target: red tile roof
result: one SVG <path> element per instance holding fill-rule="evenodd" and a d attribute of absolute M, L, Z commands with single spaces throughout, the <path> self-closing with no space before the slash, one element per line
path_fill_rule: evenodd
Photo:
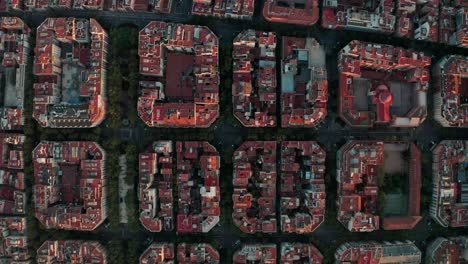
<path fill-rule="evenodd" d="M 323 257 L 319 250 L 315 246 L 311 244 L 295 243 L 281 243 L 280 256 L 280 263 L 283 264 L 307 263 L 312 264 L 322 264 Z"/>
<path fill-rule="evenodd" d="M 335 253 L 335 257 L 336 263 L 374 264 L 385 263 L 398 263 L 417 264 L 421 263 L 421 252 L 411 241 L 399 242 L 388 242 L 386 241 L 381 243 L 373 242 L 348 242 L 340 246 Z"/>
<path fill-rule="evenodd" d="M 375 125 L 395 127 L 417 127 L 424 121 L 427 115 L 427 102 L 426 95 L 429 83 L 429 66 L 432 58 L 424 55 L 424 53 L 386 45 L 356 41 L 352 41 L 340 51 L 338 65 L 340 74 L 339 83 L 339 116 L 351 127 L 371 127 Z M 398 114 L 388 106 L 402 103 L 402 92 L 398 92 L 400 98 L 392 99 L 395 97 L 392 87 L 392 82 L 400 83 L 407 86 L 401 89 L 412 89 L 408 93 L 414 93 L 417 100 L 413 100 L 408 109 L 401 109 L 406 113 Z M 373 100 L 368 100 L 368 95 L 374 95 Z"/>
<path fill-rule="evenodd" d="M 393 0 L 375 0 L 371 1 L 366 5 L 361 1 L 323 1 L 323 5 L 322 26 L 326 28 L 339 29 L 350 29 L 364 31 L 371 31 L 389 34 L 394 32 L 395 22 L 396 18 L 394 14 L 393 16 L 395 4 Z"/>
<path fill-rule="evenodd" d="M 468 7 L 465 5 L 464 7 L 459 9 L 456 15 L 456 19 L 457 23 L 456 28 L 456 32 L 454 32 L 452 36 L 452 40 L 450 44 L 459 46 L 460 47 L 468 47 Z"/>
<path fill-rule="evenodd" d="M 437 42 L 464 47 L 468 46 L 468 9 L 459 2 L 455 1 L 445 1 L 441 4 L 439 0 L 420 1 L 412 0 L 374 0 L 365 2 L 361 1 L 347 1 L 339 0 L 337 1 L 323 1 L 322 26 L 326 28 L 337 29 L 348 29 L 369 32 L 377 32 L 387 34 L 394 34 L 395 36 L 427 41 Z M 285 11 L 284 16 L 289 15 Z M 284 6 L 283 9 L 287 10 Z"/>
<path fill-rule="evenodd" d="M 219 178 L 220 172 L 220 156 L 214 147 L 207 142 L 200 142 L 190 141 L 180 142 L 176 142 L 177 166 L 176 175 L 177 179 L 178 193 L 177 233 L 208 232 L 218 224 L 220 215 L 220 206 L 219 208 L 220 196 Z"/>
<path fill-rule="evenodd" d="M 30 29 L 22 20 L 16 17 L 2 17 L 0 25 L 0 55 L 2 76 L 4 80 L 2 107 L 0 107 L 0 129 L 5 130 L 20 130 L 24 124 L 23 108 L 24 106 L 24 87 L 26 75 L 26 68 L 28 61 L 30 49 L 29 36 L 30 38 Z"/>
<path fill-rule="evenodd" d="M 0 161 L 0 168 L 12 170 L 21 170 L 24 168 L 23 151 L 23 144 L 25 143 L 26 137 L 21 134 L 13 134 L 0 133 L 0 154 L 1 152 Z"/>
<path fill-rule="evenodd" d="M 174 201 L 172 195 L 172 188 L 173 177 L 176 177 L 178 191 L 177 232 L 183 233 L 208 232 L 219 223 L 220 209 L 219 205 L 220 197 L 219 177 L 220 159 L 219 155 L 215 148 L 207 142 L 199 141 L 181 141 L 175 143 L 175 149 L 171 141 L 156 141 L 149 151 L 140 154 L 140 171 L 139 198 L 141 211 L 140 220 L 147 230 L 152 232 L 171 231 L 174 227 Z M 176 158 L 176 169 L 174 172 L 172 161 Z"/>
<path fill-rule="evenodd" d="M 21 134 L 12 134 L 0 133 L 0 193 L 0 214 L 6 214 L 10 215 L 21 214 L 25 214 L 26 204 L 25 179 L 23 170 L 24 166 L 23 149 L 26 137 Z"/>
<path fill-rule="evenodd" d="M 432 168 L 433 178 L 433 191 L 432 200 L 430 208 L 431 216 L 436 222 L 445 227 L 464 227 L 468 226 L 468 208 L 465 195 L 468 191 L 466 184 L 467 180 L 462 171 L 468 156 L 468 141 L 456 140 L 444 140 L 433 149 L 433 164 Z"/>
<path fill-rule="evenodd" d="M 422 2 L 418 2 L 414 0 L 397 0 L 396 14 L 397 18 L 396 27 L 397 27 L 396 34 L 398 36 L 434 42 L 437 42 L 464 47 L 468 46 L 468 9 L 459 2 L 455 1 L 444 1 L 441 4 L 439 0 L 434 0 Z"/>
<path fill-rule="evenodd" d="M 53 241 L 45 241 L 37 251 L 37 264 L 47 264 L 52 262 L 75 263 L 84 263 L 107 264 L 107 252 L 104 246 L 103 246 L 98 242 L 94 241 L 72 240 L 57 240 Z"/>
<path fill-rule="evenodd" d="M 107 216 L 106 193 L 106 188 L 104 170 L 105 155 L 104 151 L 97 143 L 84 141 L 54 142 L 43 141 L 33 150 L 34 177 L 35 183 L 33 187 L 33 192 L 35 204 L 35 214 L 40 223 L 47 228 L 87 231 L 92 231 L 102 223 Z"/>
<path fill-rule="evenodd" d="M 439 17 L 440 24 L 439 22 L 439 33 L 438 31 L 439 37 L 439 42 L 446 44 L 450 44 L 450 40 L 451 36 L 455 33 L 456 29 L 456 21 L 455 16 L 456 18 L 457 9 L 447 6 L 442 6 L 441 4 L 440 8 Z"/>
<path fill-rule="evenodd" d="M 107 45 L 108 35 L 95 19 L 88 20 L 70 17 L 68 18 L 48 18 L 37 29 L 34 66 L 34 73 L 39 81 L 34 84 L 34 95 L 33 116 L 43 127 L 94 127 L 100 124 L 105 118 L 106 106 L 105 92 L 106 76 L 105 71 L 107 60 Z M 66 53 L 68 58 L 62 58 L 58 55 L 64 50 L 71 49 Z M 73 87 L 69 78 L 74 78 L 78 83 L 78 87 Z M 77 70 L 81 71 L 80 80 L 72 73 Z M 72 90 L 79 89 L 79 93 Z M 63 76 L 65 79 L 59 82 Z M 61 96 L 68 93 L 68 96 Z M 81 64 L 85 66 L 75 66 Z"/>
<path fill-rule="evenodd" d="M 246 141 L 234 153 L 233 161 L 234 167 L 234 176 L 233 183 L 234 187 L 233 196 L 233 206 L 234 210 L 232 215 L 234 224 L 243 232 L 248 233 L 262 232 L 263 233 L 273 233 L 277 231 L 276 208 L 276 180 L 277 176 L 276 167 L 276 141 Z"/>
<path fill-rule="evenodd" d="M 173 264 L 175 259 L 174 246 L 174 244 L 168 243 L 153 243 L 144 251 L 140 257 L 140 264 Z"/>
<path fill-rule="evenodd" d="M 170 231 L 174 229 L 173 208 L 174 204 L 173 195 L 173 174 L 172 169 L 173 155 L 173 147 L 171 141 L 156 141 L 148 151 L 139 155 L 139 188 L 138 195 L 141 213 L 140 214 L 140 221 L 145 228 L 151 232 Z"/>
<path fill-rule="evenodd" d="M 218 251 L 210 245 L 205 243 L 191 244 L 182 243 L 177 246 L 177 262 L 180 264 L 204 263 L 216 264 L 220 264 L 220 257 Z"/>
<path fill-rule="evenodd" d="M 140 118 L 150 127 L 208 127 L 219 117 L 219 97 L 218 38 L 206 27 L 151 21 L 139 34 L 140 73 L 145 76 L 145 81 L 140 81 L 141 95 L 138 101 L 138 111 Z"/>
<path fill-rule="evenodd" d="M 23 9 L 23 0 L 1 0 L 0 3 L 0 11 L 21 10 Z"/>
<path fill-rule="evenodd" d="M 328 87 L 327 74 L 325 62 L 325 51 L 314 38 L 305 38 L 283 37 L 282 45 L 281 86 L 281 121 L 282 127 L 316 127 L 324 120 L 327 115 Z M 310 72 L 309 78 L 299 77 L 300 72 Z"/>
<path fill-rule="evenodd" d="M 429 244 L 426 250 L 426 263 L 430 264 L 443 263 L 466 263 L 466 258 L 465 253 L 468 248 L 468 237 L 464 236 L 457 237 L 451 237 L 447 238 L 439 237 L 437 238 Z"/>
<path fill-rule="evenodd" d="M 24 9 L 24 10 L 31 11 L 45 11 L 48 9 L 68 9 L 72 8 L 72 4 L 73 0 L 58 0 L 54 1 L 42 0 L 20 0 L 23 1 Z"/>
<path fill-rule="evenodd" d="M 30 256 L 28 250 L 28 239 L 26 235 L 26 230 L 27 226 L 25 217 L 0 217 L 0 254 L 2 258 L 6 263 L 29 263 Z"/>
<path fill-rule="evenodd" d="M 24 101 L 24 86 L 26 75 L 26 69 L 29 52 L 29 43 L 30 29 L 21 19 L 14 17 L 2 17 L 0 23 L 0 54 L 1 64 L 0 66 L 4 82 L 2 104 L 0 111 L 0 128 L 5 132 L 9 130 L 21 130 L 24 123 L 23 111 Z M 0 185 L 0 214 L 6 214 L 10 215 L 25 214 L 26 200 L 24 169 L 23 146 L 26 138 L 23 134 L 10 133 L 0 133 Z M 13 253 L 9 251 L 2 255 L 8 256 Z M 8 241 L 13 242 L 14 239 L 8 238 Z"/>
<path fill-rule="evenodd" d="M 288 23 L 292 24 L 305 25 L 309 26 L 313 25 L 317 23 L 319 19 L 319 0 L 308 0 L 299 2 L 292 0 L 281 1 L 279 0 L 268 0 L 264 2 L 263 11 L 263 15 L 266 20 L 272 22 Z"/>
<path fill-rule="evenodd" d="M 255 0 L 234 0 L 230 1 L 226 0 L 193 0 L 192 13 L 196 15 L 212 16 L 225 18 L 246 19 L 251 19 L 254 13 L 254 6 Z"/>
<path fill-rule="evenodd" d="M 192 244 L 182 243 L 177 246 L 177 252 L 175 253 L 174 244 L 170 243 L 152 243 L 143 253 L 140 257 L 140 264 L 173 264 L 177 257 L 177 263 L 181 264 L 198 263 L 203 263 L 220 264 L 220 257 L 218 251 L 210 245 L 205 243 L 196 243 Z"/>
<path fill-rule="evenodd" d="M 150 11 L 160 13 L 171 13 L 172 4 L 173 0 L 156 0 L 152 1 L 146 0 L 135 0 L 131 1 L 121 0 L 116 0 L 111 3 L 108 10 L 127 11 Z"/>
<path fill-rule="evenodd" d="M 435 78 L 434 109 L 434 115 L 436 120 L 444 127 L 468 127 L 468 57 L 466 57 L 455 55 L 450 55 L 442 58 L 436 65 L 433 70 L 434 80 Z"/>
<path fill-rule="evenodd" d="M 431 0 L 422 4 L 416 5 L 416 9 L 414 13 L 412 13 L 412 20 L 416 26 L 413 29 L 413 38 L 418 40 L 422 40 L 434 42 L 438 42 L 439 32 L 439 0 Z"/>
<path fill-rule="evenodd" d="M 325 169 L 325 159 L 326 153 L 315 141 L 283 141 L 281 147 L 281 197 L 280 204 L 281 232 L 311 233 L 321 225 L 325 219 L 325 213 L 326 199 L 324 179 Z"/>
<path fill-rule="evenodd" d="M 383 220 L 382 229 L 390 230 L 413 229 L 422 218 L 420 214 L 421 163 L 421 153 L 414 143 L 398 142 L 366 141 L 349 141 L 337 152 L 337 169 L 338 193 L 337 202 L 338 208 L 337 219 L 349 230 L 353 232 L 367 232 L 378 230 L 381 222 Z M 409 178 L 408 187 L 408 209 L 406 215 L 387 216 L 382 219 L 379 216 L 379 197 L 379 177 L 383 177 L 378 171 L 383 169 L 387 149 L 391 149 L 398 152 L 409 151 L 410 155 L 409 169 L 407 173 Z"/>
<path fill-rule="evenodd" d="M 238 34 L 233 43 L 233 79 L 232 90 L 233 112 L 235 117 L 246 127 L 275 127 L 277 122 L 276 117 L 276 64 L 275 60 L 276 40 L 276 35 L 271 32 L 263 32 L 251 30 L 247 30 Z"/>

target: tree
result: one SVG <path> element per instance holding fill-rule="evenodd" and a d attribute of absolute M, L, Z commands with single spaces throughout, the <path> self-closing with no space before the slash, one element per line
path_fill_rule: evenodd
<path fill-rule="evenodd" d="M 120 126 L 120 122 L 122 117 L 122 111 L 120 105 L 121 98 L 122 94 L 122 81 L 123 83 L 122 75 L 120 67 L 119 58 L 114 58 L 111 64 L 110 69 L 108 91 L 108 101 L 109 99 L 108 108 L 108 125 L 112 128 L 117 128 Z"/>
<path fill-rule="evenodd" d="M 124 256 L 125 249 L 122 241 L 118 241 L 114 240 L 109 243 L 108 248 L 108 255 L 109 263 L 122 264 L 127 263 L 125 260 L 125 254 Z M 137 262 L 133 262 L 131 263 L 135 263 Z"/>
<path fill-rule="evenodd" d="M 139 261 L 141 246 L 140 241 L 133 240 L 129 240 L 131 241 L 128 241 L 127 249 L 128 247 L 127 256 L 127 262 L 130 263 L 139 263 Z"/>

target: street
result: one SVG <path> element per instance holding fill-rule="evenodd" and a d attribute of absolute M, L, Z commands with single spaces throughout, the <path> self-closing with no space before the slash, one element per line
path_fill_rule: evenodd
<path fill-rule="evenodd" d="M 134 142 L 143 150 L 150 142 L 161 139 L 182 140 L 206 140 L 211 142 L 218 150 L 222 159 L 221 186 L 231 186 L 232 180 L 231 160 L 226 160 L 243 141 L 255 139 L 260 140 L 278 140 L 280 135 L 286 139 L 315 140 L 327 149 L 327 158 L 334 161 L 337 147 L 349 139 L 400 140 L 415 141 L 423 151 L 428 152 L 433 144 L 445 139 L 457 139 L 468 140 L 467 129 L 440 128 L 431 117 L 433 109 L 429 107 L 427 120 L 417 129 L 368 129 L 354 130 L 341 123 L 335 109 L 328 105 L 328 119 L 317 129 L 294 129 L 276 128 L 264 129 L 244 128 L 232 115 L 231 87 L 226 87 L 223 78 L 219 96 L 228 104 L 221 106 L 221 118 L 209 129 L 163 129 L 143 127 L 113 129 L 102 126 L 101 138 L 117 138 L 123 142 Z M 317 25 L 310 27 L 304 27 L 292 25 L 266 23 L 261 17 L 257 7 L 255 18 L 251 21 L 237 21 L 193 16 L 189 14 L 191 1 L 174 0 L 174 14 L 166 14 L 80 10 L 54 10 L 46 12 L 2 12 L 0 16 L 17 16 L 24 19 L 31 28 L 36 28 L 47 16 L 71 16 L 87 18 L 95 18 L 108 30 L 121 26 L 130 25 L 142 28 L 151 20 L 161 20 L 180 23 L 195 23 L 208 26 L 215 34 L 221 37 L 220 44 L 228 47 L 238 32 L 250 28 L 275 31 L 280 42 L 280 36 L 289 35 L 315 38 L 326 48 L 329 85 L 328 89 L 336 96 L 337 92 L 337 55 L 340 49 L 353 39 L 357 39 L 415 48 L 419 47 L 436 61 L 446 52 L 441 44 L 394 38 L 373 33 L 360 33 L 345 31 L 335 31 L 321 28 Z M 139 240 L 146 246 L 152 241 L 178 242 L 182 241 L 199 242 L 209 242 L 221 249 L 221 253 L 232 251 L 240 242 L 277 242 L 298 241 L 315 243 L 322 252 L 333 253 L 335 244 L 350 240 L 368 240 L 407 239 L 415 241 L 420 246 L 437 235 L 444 235 L 449 233 L 468 234 L 468 229 L 453 230 L 433 229 L 428 221 L 428 208 L 422 208 L 422 212 L 425 217 L 414 230 L 390 232 L 386 231 L 378 231 L 368 234 L 353 234 L 349 232 L 334 219 L 329 219 L 311 235 L 284 234 L 280 233 L 268 235 L 264 234 L 252 235 L 243 234 L 227 220 L 208 234 L 177 235 L 173 232 L 169 233 L 151 233 L 141 228 L 137 233 L 131 233 L 124 224 L 120 233 L 114 233 L 103 225 L 92 233 L 68 232 L 70 238 L 97 239 L 105 244 L 112 240 Z M 225 205 L 230 205 L 231 190 L 226 190 L 222 198 Z M 468 54 L 468 50 L 454 47 L 449 50 L 456 54 Z M 223 218 L 230 219 L 233 208 L 226 208 L 227 214 Z M 335 176 L 335 167 L 327 168 L 328 175 Z M 337 189 L 332 186 L 327 186 L 327 192 L 335 193 Z M 327 210 L 333 210 L 333 200 L 328 202 Z M 280 98 L 280 89 L 277 89 L 277 98 Z M 52 238 L 55 233 L 51 230 L 49 234 Z M 432 89 L 427 95 L 432 98 Z"/>

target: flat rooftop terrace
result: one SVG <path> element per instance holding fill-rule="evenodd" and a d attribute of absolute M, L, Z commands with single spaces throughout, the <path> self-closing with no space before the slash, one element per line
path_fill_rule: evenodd
<path fill-rule="evenodd" d="M 264 2 L 263 14 L 266 19 L 273 22 L 278 22 L 294 24 L 305 25 L 313 25 L 318 22 L 319 17 L 319 13 L 318 0 L 270 0 Z"/>
<path fill-rule="evenodd" d="M 62 86 L 61 95 L 62 95 L 61 102 L 68 104 L 80 104 L 80 95 L 81 79 L 81 75 L 85 68 L 76 63 L 63 63 L 62 70 Z"/>
<path fill-rule="evenodd" d="M 369 90 L 371 89 L 371 83 L 368 79 L 360 78 L 356 78 L 352 81 L 354 81 L 354 95 L 355 95 L 353 103 L 353 108 L 357 110 L 358 111 L 368 111 L 369 107 L 370 101 L 367 95 Z"/>
<path fill-rule="evenodd" d="M 404 152 L 409 151 L 407 144 L 385 143 L 384 146 L 384 153 L 385 157 L 384 164 L 384 169 L 386 173 L 407 173 L 409 169 L 405 160 L 404 159 Z"/>
<path fill-rule="evenodd" d="M 387 85 L 393 97 L 393 101 L 390 108 L 390 114 L 398 116 L 404 116 L 411 110 L 413 106 L 418 105 L 415 101 L 415 94 L 416 88 L 414 83 L 403 82 L 395 81 L 390 81 L 385 85 Z M 370 107 L 373 103 L 372 102 L 372 97 L 368 95 L 373 85 L 373 82 L 382 82 L 377 80 L 362 78 L 354 78 L 354 98 L 353 107 L 358 111 L 369 111 Z"/>
<path fill-rule="evenodd" d="M 403 116 L 407 114 L 410 110 L 414 104 L 413 95 L 415 91 L 415 87 L 414 84 L 410 83 L 391 81 L 388 86 L 393 96 L 393 103 L 390 108 L 390 112 L 398 116 Z"/>
<path fill-rule="evenodd" d="M 9 68 L 4 68 L 4 73 L 3 71 L 0 87 L 3 97 L 3 107 L 22 107 L 23 103 L 22 103 L 24 95 L 24 90 L 16 88 L 16 69 L 11 67 L 7 67 Z"/>
<path fill-rule="evenodd" d="M 167 58 L 166 63 L 167 61 L 166 74 L 165 72 L 166 79 L 165 96 L 170 100 L 175 100 L 180 99 L 186 101 L 193 101 L 193 94 L 195 83 L 195 78 L 193 74 L 193 66 L 195 58 L 194 54 L 183 53 L 167 52 L 166 54 Z"/>
<path fill-rule="evenodd" d="M 311 9 L 312 7 L 312 5 L 311 1 L 303 0 L 276 0 L 276 4 L 281 7 L 287 7 L 297 9 Z"/>
<path fill-rule="evenodd" d="M 466 78 L 461 78 L 461 82 L 460 91 L 459 91 L 462 103 L 468 104 L 468 76 L 464 77 Z"/>
<path fill-rule="evenodd" d="M 80 195 L 80 183 L 79 178 L 80 180 L 79 165 L 77 164 L 61 164 L 61 168 L 63 172 L 62 179 L 62 185 L 61 183 L 60 188 L 62 195 L 62 201 L 69 203 L 73 203 L 81 200 Z"/>

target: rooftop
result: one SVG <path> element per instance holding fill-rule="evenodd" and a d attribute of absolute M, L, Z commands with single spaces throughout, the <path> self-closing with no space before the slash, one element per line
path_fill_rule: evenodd
<path fill-rule="evenodd" d="M 319 19 L 319 0 L 266 0 L 263 9 L 263 15 L 266 20 L 270 22 L 288 23 L 293 24 L 304 25 L 311 26 L 317 23 Z"/>
<path fill-rule="evenodd" d="M 246 141 L 234 152 L 233 161 L 234 166 L 233 181 L 234 190 L 232 195 L 233 201 L 233 211 L 232 215 L 234 225 L 238 227 L 243 233 L 254 233 L 258 232 L 267 233 L 273 233 L 277 232 L 276 205 L 276 182 L 277 178 L 276 165 L 276 141 Z"/>
<path fill-rule="evenodd" d="M 395 8 L 395 1 L 391 0 L 372 0 L 365 3 L 361 1 L 341 1 L 325 0 L 323 3 L 322 26 L 326 28 L 337 29 L 348 29 L 364 31 L 377 32 L 389 34 L 394 32 L 396 17 L 394 14 Z"/>
<path fill-rule="evenodd" d="M 174 246 L 174 244 L 168 243 L 153 243 L 144 251 L 140 257 L 140 264 L 173 264 L 175 259 Z"/>
<path fill-rule="evenodd" d="M 82 263 L 105 264 L 107 263 L 107 253 L 105 247 L 98 242 L 94 241 L 70 240 L 56 240 L 54 241 L 46 241 L 41 245 L 37 251 L 37 264 L 43 264 L 54 263 L 58 262 L 63 263 Z"/>
<path fill-rule="evenodd" d="M 233 112 L 235 117 L 246 127 L 275 127 L 277 122 L 276 115 L 276 90 L 277 86 L 276 65 L 276 53 L 275 55 L 277 41 L 275 33 L 250 30 L 245 30 L 237 35 L 233 42 L 233 79 L 232 90 Z"/>
<path fill-rule="evenodd" d="M 283 141 L 281 145 L 281 179 L 280 204 L 281 232 L 310 233 L 314 231 L 324 222 L 325 218 L 326 197 L 324 180 L 325 168 L 325 159 L 326 153 L 315 141 Z"/>
<path fill-rule="evenodd" d="M 347 264 L 351 263 L 355 264 L 376 263 L 396 263 L 417 264 L 421 263 L 421 252 L 412 242 L 408 241 L 400 242 L 401 241 L 391 242 L 386 242 L 379 243 L 377 242 L 348 242 L 340 246 L 335 253 L 335 257 L 336 263 L 340 263 Z"/>
<path fill-rule="evenodd" d="M 387 34 L 392 34 L 398 37 L 411 38 L 411 39 L 442 43 L 462 47 L 468 47 L 468 20 L 467 16 L 468 12 L 467 6 L 460 1 L 442 0 L 430 0 L 426 1 L 406 0 L 384 0 L 356 1 L 325 0 L 323 3 L 322 26 L 326 28 L 337 29 L 347 29 L 368 32 L 375 32 Z"/>
<path fill-rule="evenodd" d="M 30 49 L 30 29 L 22 20 L 16 17 L 2 17 L 0 24 L 0 75 L 2 78 L 0 85 L 0 91 L 3 97 L 0 100 L 0 129 L 5 130 L 20 130 L 24 124 L 23 110 L 24 104 L 24 95 L 26 72 Z"/>
<path fill-rule="evenodd" d="M 84 9 L 99 10 L 103 10 L 104 6 L 105 0 L 73 0 L 73 8 L 76 9 Z"/>
<path fill-rule="evenodd" d="M 223 18 L 246 19 L 252 19 L 254 12 L 255 5 L 255 0 L 193 0 L 192 13 L 196 15 L 211 16 L 219 17 Z"/>
<path fill-rule="evenodd" d="M 210 245 L 205 243 L 191 244 L 182 243 L 177 246 L 177 262 L 180 264 L 198 264 L 196 263 L 203 264 L 201 263 L 220 264 L 220 257 L 218 251 Z"/>
<path fill-rule="evenodd" d="M 150 127 L 208 127 L 219 117 L 219 86 L 218 51 L 218 38 L 206 27 L 153 21 L 140 31 L 139 38 L 140 74 L 144 76 L 140 84 L 141 94 L 138 101 L 138 112 L 141 119 Z"/>
<path fill-rule="evenodd" d="M 327 74 L 325 60 L 325 51 L 314 38 L 305 38 L 283 37 L 282 44 L 281 79 L 281 127 L 316 127 L 324 120 L 327 115 L 328 87 Z"/>
<path fill-rule="evenodd" d="M 2 259 L 5 263 L 29 263 L 30 256 L 28 250 L 28 239 L 26 233 L 27 226 L 25 217 L 4 217 L 0 217 L 0 255 Z"/>
<path fill-rule="evenodd" d="M 59 9 L 68 9 L 72 8 L 72 6 L 73 0 L 55 0 L 51 1 L 43 0 L 18 0 L 18 2 L 21 2 L 21 8 L 27 11 L 45 11 L 50 8 Z"/>
<path fill-rule="evenodd" d="M 277 250 L 275 244 L 247 244 L 241 246 L 241 249 L 236 251 L 233 256 L 233 264 L 246 264 L 250 263 L 269 264 L 276 264 L 277 262 L 276 257 L 277 259 Z"/>
<path fill-rule="evenodd" d="M 49 229 L 51 228 L 71 230 L 91 231 L 97 228 L 107 216 L 106 187 L 104 167 L 105 157 L 104 151 L 96 142 L 80 141 L 54 142 L 43 141 L 33 150 L 34 179 L 33 194 L 34 198 L 35 214 L 40 223 Z"/>
<path fill-rule="evenodd" d="M 311 244 L 295 243 L 281 243 L 280 259 L 280 263 L 285 264 L 307 263 L 310 264 L 322 264 L 323 257 L 319 250 L 315 246 Z"/>
<path fill-rule="evenodd" d="M 191 244 L 185 243 L 180 243 L 177 247 L 177 251 L 175 254 L 175 245 L 171 243 L 152 243 L 140 257 L 140 264 L 173 264 L 176 258 L 178 264 L 189 264 L 196 263 L 200 264 L 205 263 L 216 264 L 220 264 L 220 257 L 218 251 L 209 244 L 203 243 L 195 243 Z"/>
<path fill-rule="evenodd" d="M 172 143 L 171 141 L 157 141 L 145 152 L 139 155 L 139 193 L 140 221 L 145 228 L 151 232 L 172 231 L 174 228 L 174 221 L 173 176 L 173 160 L 175 156 Z"/>
<path fill-rule="evenodd" d="M 427 91 L 429 84 L 429 68 L 432 59 L 423 53 L 387 45 L 355 41 L 351 42 L 339 52 L 338 66 L 340 74 L 339 81 L 339 114 L 345 123 L 352 127 L 359 127 L 363 128 L 376 126 L 387 127 L 417 127 L 424 121 L 427 115 Z"/>
<path fill-rule="evenodd" d="M 144 227 L 152 232 L 169 231 L 174 230 L 174 214 L 173 183 L 174 177 L 177 183 L 177 233 L 206 233 L 219 223 L 220 209 L 219 205 L 220 197 L 219 179 L 220 157 L 214 147 L 207 142 L 185 141 L 179 141 L 174 144 L 170 141 L 155 141 L 148 151 L 140 154 L 140 160 L 139 164 L 140 170 L 139 197 L 141 213 L 140 220 Z M 174 159 L 176 162 L 174 171 L 173 163 Z"/>
<path fill-rule="evenodd" d="M 396 35 L 399 36 L 421 40 L 436 42 L 439 40 L 439 20 L 441 19 L 439 15 L 439 4 L 440 0 L 431 0 L 419 3 L 415 1 L 401 0 L 396 0 L 397 6 L 396 12 L 397 16 L 396 25 Z M 444 24 L 443 20 L 440 21 Z"/>
<path fill-rule="evenodd" d="M 390 230 L 413 229 L 422 218 L 420 214 L 421 162 L 421 153 L 414 143 L 402 142 L 391 142 L 354 140 L 347 143 L 337 152 L 337 175 L 338 189 L 337 202 L 338 208 L 337 219 L 351 232 L 368 232 L 380 229 L 381 220 L 383 229 Z M 401 182 L 397 184 L 387 183 L 388 179 L 395 177 Z M 378 215 L 383 215 L 383 219 Z"/>
<path fill-rule="evenodd" d="M 11 0 L 9 1 L 1 1 L 0 6 L 0 11 L 20 10 L 31 11 L 46 11 L 51 9 L 56 10 L 72 9 L 91 10 L 130 11 L 166 13 L 171 13 L 172 5 L 173 0 L 154 0 L 150 1 L 144 0 L 137 1 L 117 0 L 112 1 L 102 0 Z"/>
<path fill-rule="evenodd" d="M 164 0 L 142 1 L 134 1 L 118 0 L 113 1 L 109 9 L 113 11 L 151 11 L 159 13 L 167 13 L 167 14 L 171 12 L 172 4 L 173 0 Z"/>
<path fill-rule="evenodd" d="M 220 189 L 219 185 L 220 169 L 220 157 L 216 149 L 207 142 L 196 141 L 189 141 L 181 142 L 176 142 L 177 166 L 176 173 L 178 192 L 177 233 L 189 233 L 198 232 L 207 233 L 218 224 L 220 216 L 221 210 L 219 206 L 220 198 Z"/>
<path fill-rule="evenodd" d="M 451 38 L 450 39 L 450 44 L 465 48 L 468 47 L 468 7 L 465 2 L 464 7 L 459 7 L 457 12 L 456 13 L 455 17 L 456 25 L 455 30 L 452 34 Z M 454 1 L 455 3 L 458 1 Z"/>
<path fill-rule="evenodd" d="M 431 216 L 436 222 L 445 227 L 464 227 L 468 226 L 468 208 L 467 204 L 468 200 L 468 180 L 466 176 L 466 166 L 468 158 L 468 141 L 456 140 L 444 140 L 433 149 L 433 163 L 432 167 L 433 179 L 433 190 L 432 199 L 430 207 L 430 212 Z"/>
<path fill-rule="evenodd" d="M 23 0 L 12 0 L 10 1 L 0 1 L 0 11 L 21 10 L 23 9 Z"/>
<path fill-rule="evenodd" d="M 466 253 L 468 250 L 468 237 L 464 236 L 460 236 L 458 237 L 451 237 L 447 238 L 439 237 L 437 238 L 429 244 L 426 250 L 426 263 L 430 264 L 443 263 L 458 263 L 460 264 L 467 263 Z"/>
<path fill-rule="evenodd" d="M 442 58 L 435 66 L 433 70 L 434 80 L 435 78 L 434 108 L 434 117 L 443 127 L 468 127 L 468 57 L 465 57 L 457 55 L 450 55 Z"/>
<path fill-rule="evenodd" d="M 98 125 L 104 120 L 106 108 L 105 102 L 107 51 L 108 35 L 95 19 L 67 18 L 48 18 L 37 28 L 34 67 L 34 73 L 38 82 L 34 84 L 34 95 L 33 116 L 42 127 L 73 128 L 94 127 Z"/>
<path fill-rule="evenodd" d="M 0 210 L 0 214 L 7 215 L 12 215 L 25 214 L 27 196 L 25 190 L 24 159 L 23 154 L 23 150 L 26 137 L 21 134 L 12 134 L 0 133 Z"/>

